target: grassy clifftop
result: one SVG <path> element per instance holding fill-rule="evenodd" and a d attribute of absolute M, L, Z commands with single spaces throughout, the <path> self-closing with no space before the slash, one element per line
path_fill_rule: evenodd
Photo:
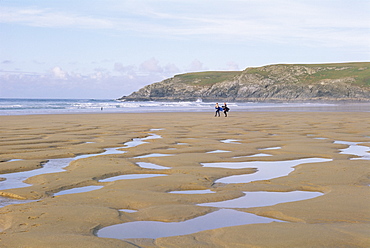
<path fill-rule="evenodd" d="M 247 68 L 243 73 L 254 74 L 258 74 L 268 78 L 289 74 L 296 77 L 300 83 L 306 83 L 311 84 L 323 80 L 332 80 L 350 77 L 354 79 L 353 84 L 360 86 L 370 87 L 370 62 L 357 62 L 355 63 L 346 63 L 324 64 L 303 64 L 295 65 L 293 64 L 289 65 L 280 64 L 261 67 L 255 68 Z"/>
<path fill-rule="evenodd" d="M 248 68 L 242 71 L 213 71 L 181 74 L 157 83 L 150 84 L 135 92 L 128 96 L 124 96 L 119 100 L 140 101 L 153 100 L 170 101 L 193 100 L 201 98 L 205 101 L 223 100 L 234 101 L 324 101 L 336 101 L 340 100 L 353 101 L 370 101 L 370 62 L 358 62 L 356 63 L 318 64 L 283 64 L 271 65 L 260 67 Z"/>

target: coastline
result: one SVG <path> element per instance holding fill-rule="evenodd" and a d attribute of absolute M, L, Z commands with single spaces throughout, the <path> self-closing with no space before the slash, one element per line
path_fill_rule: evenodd
<path fill-rule="evenodd" d="M 89 114 L 106 113 L 150 113 L 173 112 L 213 112 L 215 102 L 190 101 L 184 102 L 172 102 L 168 101 L 162 102 L 149 101 L 141 102 L 130 102 L 105 99 L 11 99 L 0 99 L 0 116 L 5 115 L 26 115 L 49 114 L 80 114 L 85 113 Z M 325 111 L 332 112 L 349 112 L 353 111 L 360 112 L 366 112 L 370 111 L 370 102 L 365 102 L 330 101 L 332 102 L 227 102 L 232 112 L 270 112 L 279 111 L 283 112 L 287 111 L 306 112 L 321 112 Z"/>
<path fill-rule="evenodd" d="M 70 114 L 24 115 L 0 116 L 0 127 L 2 131 L 0 163 L 3 174 L 14 171 L 26 171 L 40 167 L 47 160 L 75 157 L 84 154 L 99 154 L 107 148 L 119 147 L 121 153 L 87 157 L 72 161 L 62 172 L 43 174 L 28 178 L 29 187 L 0 190 L 2 196 L 26 200 L 37 200 L 32 202 L 0 208 L 0 244 L 4 247 L 69 247 L 73 246 L 86 247 L 171 247 L 181 243 L 180 247 L 224 247 L 228 244 L 265 247 L 298 247 L 333 246 L 366 247 L 370 246 L 369 229 L 370 214 L 368 210 L 369 160 L 352 160 L 359 156 L 341 153 L 348 145 L 335 143 L 336 141 L 357 142 L 370 148 L 370 114 L 366 107 L 355 110 L 352 105 L 348 108 L 331 106 L 331 110 L 311 108 L 309 113 L 288 107 L 282 111 L 231 111 L 228 117 L 213 117 L 213 112 L 129 113 Z M 233 199 L 242 196 L 244 192 L 288 192 L 299 191 L 322 192 L 323 196 L 307 200 L 285 203 L 269 206 L 237 209 L 243 212 L 276 219 L 283 222 L 226 227 L 182 236 L 166 237 L 155 239 L 134 239 L 127 241 L 116 239 L 99 238 L 95 234 L 103 227 L 126 222 L 145 221 L 179 222 L 216 211 L 214 207 L 201 207 L 196 204 Z M 201 163 L 264 161 L 284 161 L 312 157 L 333 159 L 327 162 L 297 165 L 289 175 L 267 180 L 260 180 L 248 183 L 223 184 L 215 183 L 217 179 L 232 175 L 255 173 L 252 169 L 205 168 Z M 101 179 L 126 174 L 164 174 L 168 176 L 140 179 L 100 182 Z M 102 186 L 102 188 L 84 193 L 53 196 L 56 192 L 85 186 Z M 173 190 L 200 190 L 211 189 L 216 193 L 199 195 L 177 195 L 167 193 Z M 161 135 L 156 139 L 148 139 L 142 144 L 134 147 L 122 148 L 124 144 L 138 138 L 144 138 L 151 134 Z M 138 167 L 137 162 L 147 162 L 171 168 L 164 170 L 149 169 Z M 280 147 L 280 149 L 263 151 L 272 156 L 260 157 L 247 157 L 261 152 L 262 148 Z M 172 155 L 160 157 L 138 157 L 154 153 Z M 238 140 L 238 144 L 219 142 L 227 139 Z M 133 209 L 136 213 L 124 213 L 119 209 Z M 206 153 L 214 150 L 228 150 L 221 153 Z M 13 159 L 22 159 L 14 162 L 4 162 Z"/>

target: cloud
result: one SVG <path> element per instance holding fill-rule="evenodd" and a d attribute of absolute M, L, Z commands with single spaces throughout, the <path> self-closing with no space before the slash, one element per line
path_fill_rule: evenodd
<path fill-rule="evenodd" d="M 239 70 L 239 65 L 236 63 L 232 61 L 231 61 L 227 63 L 227 67 L 226 70 L 235 71 L 239 71 L 240 69 Z"/>
<path fill-rule="evenodd" d="M 368 1 L 356 1 L 355 5 L 343 0 L 333 1 L 303 1 L 282 0 L 270 1 L 266 0 L 194 1 L 176 1 L 176 4 L 166 0 L 152 1 L 131 1 L 115 2 L 105 6 L 104 11 L 99 11 L 94 8 L 98 3 L 71 10 L 56 10 L 48 8 L 40 8 L 0 7 L 0 23 L 15 23 L 25 25 L 41 27 L 61 27 L 95 29 L 104 29 L 128 32 L 144 36 L 182 38 L 187 39 L 191 36 L 204 39 L 211 37 L 218 40 L 261 41 L 288 43 L 298 40 L 303 44 L 310 44 L 314 46 L 339 46 L 348 45 L 368 47 L 370 39 L 370 15 L 368 15 L 369 6 Z"/>
<path fill-rule="evenodd" d="M 0 63 L 3 64 L 11 64 L 14 63 L 10 60 L 4 60 Z"/>
<path fill-rule="evenodd" d="M 139 68 L 141 72 L 146 73 L 162 73 L 163 71 L 163 69 L 159 64 L 158 60 L 154 59 L 156 58 L 152 58 L 148 60 L 147 60 L 140 64 Z"/>
<path fill-rule="evenodd" d="M 51 9 L 28 8 L 4 7 L 0 7 L 0 23 L 16 23 L 30 26 L 39 27 L 69 27 L 93 29 L 111 29 L 114 25 L 111 20 L 94 17 L 87 16 L 87 15 L 67 13 L 63 12 L 55 11 Z"/>
<path fill-rule="evenodd" d="M 200 61 L 196 59 L 192 61 L 187 70 L 187 71 L 194 72 L 207 70 L 208 69 L 204 67 L 202 62 L 200 62 Z"/>
<path fill-rule="evenodd" d="M 176 74 L 180 72 L 180 70 L 175 64 L 171 63 L 167 64 L 163 69 L 164 73 L 167 75 Z"/>
<path fill-rule="evenodd" d="M 51 71 L 54 78 L 59 79 L 67 80 L 65 79 L 67 79 L 68 73 L 64 71 L 59 67 L 54 67 Z"/>

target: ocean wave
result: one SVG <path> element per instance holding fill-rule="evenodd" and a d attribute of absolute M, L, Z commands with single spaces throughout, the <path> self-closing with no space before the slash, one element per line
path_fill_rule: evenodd
<path fill-rule="evenodd" d="M 136 112 L 140 113 L 145 112 L 214 112 L 214 103 L 198 101 L 170 102 L 149 101 L 141 102 L 112 100 L 110 99 L 0 99 L 0 115 L 38 114 L 71 113 L 91 113 L 102 112 L 132 113 Z M 320 107 L 329 107 L 336 106 L 336 104 L 314 103 L 258 103 L 254 102 L 234 103 L 227 103 L 231 111 L 267 111 L 265 110 L 278 111 L 285 109 L 282 111 L 289 111 L 290 109 Z"/>

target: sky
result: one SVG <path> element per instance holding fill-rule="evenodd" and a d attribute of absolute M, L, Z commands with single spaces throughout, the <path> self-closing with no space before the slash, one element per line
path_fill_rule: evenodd
<path fill-rule="evenodd" d="M 370 61 L 370 0 L 164 0 L 0 0 L 0 98 L 54 98 L 115 99 L 133 92 L 145 86 L 179 74 L 192 72 L 238 70 L 272 64 L 297 64 L 355 62 Z"/>

